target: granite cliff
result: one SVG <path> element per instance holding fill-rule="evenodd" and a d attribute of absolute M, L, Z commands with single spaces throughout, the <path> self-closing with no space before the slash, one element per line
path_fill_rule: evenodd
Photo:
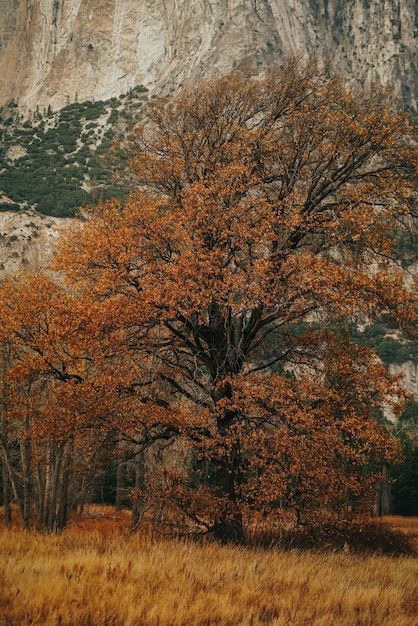
<path fill-rule="evenodd" d="M 51 107 L 55 110 L 74 100 L 106 99 L 123 93 L 141 83 L 151 90 L 171 90 L 182 84 L 250 63 L 260 67 L 279 62 L 289 50 L 318 54 L 333 60 L 337 69 L 362 85 L 377 81 L 392 86 L 408 105 L 416 107 L 418 99 L 418 6 L 415 0 L 2 0 L 0 19 L 0 106 L 15 100 L 24 114 L 38 107 Z"/>

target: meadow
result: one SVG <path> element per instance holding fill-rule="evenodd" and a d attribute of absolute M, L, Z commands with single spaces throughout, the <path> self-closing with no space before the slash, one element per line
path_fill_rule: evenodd
<path fill-rule="evenodd" d="M 130 534 L 128 514 L 108 510 L 90 511 L 72 522 L 63 533 L 48 535 L 20 530 L 0 530 L 0 624 L 6 626 L 42 625 L 47 626 L 258 626 L 263 624 L 297 626 L 418 626 L 418 598 L 417 589 L 418 559 L 412 555 L 391 556 L 380 553 L 357 553 L 346 543 L 341 547 L 314 549 L 250 548 L 154 538 L 145 530 Z M 414 539 L 418 539 L 418 518 L 391 518 L 392 527 L 401 527 Z"/>

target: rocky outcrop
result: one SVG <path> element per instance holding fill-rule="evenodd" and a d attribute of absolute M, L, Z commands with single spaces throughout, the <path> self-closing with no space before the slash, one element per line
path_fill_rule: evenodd
<path fill-rule="evenodd" d="M 193 80 L 204 78 L 250 63 L 257 67 L 280 62 L 289 49 L 317 53 L 333 60 L 338 70 L 365 85 L 377 81 L 393 86 L 409 105 L 416 106 L 418 100 L 417 51 L 418 10 L 415 0 L 2 0 L 0 19 L 0 105 L 17 99 L 22 112 L 50 106 L 55 109 L 75 100 L 104 99 L 121 94 L 137 84 L 143 84 L 151 90 L 169 90 Z"/>
<path fill-rule="evenodd" d="M 389 369 L 390 373 L 396 375 L 401 375 L 403 378 L 403 382 L 406 390 L 408 394 L 411 394 L 414 398 L 418 400 L 418 362 L 411 360 L 403 363 L 395 364 L 390 364 Z"/>
<path fill-rule="evenodd" d="M 49 266 L 52 258 L 56 251 L 59 235 L 69 220 L 42 215 L 32 210 L 15 212 L 0 212 L 0 282 L 5 278 L 16 276 L 23 272 L 28 273 L 46 270 Z"/>

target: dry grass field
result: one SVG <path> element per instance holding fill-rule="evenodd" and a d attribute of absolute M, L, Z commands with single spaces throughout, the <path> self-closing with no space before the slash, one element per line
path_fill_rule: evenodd
<path fill-rule="evenodd" d="M 232 626 L 265 624 L 295 626 L 418 626 L 418 558 L 411 556 L 394 556 L 354 553 L 347 544 L 340 548 L 313 550 L 292 550 L 231 547 L 154 539 L 146 532 L 129 534 L 127 513 L 116 514 L 110 509 L 95 510 L 74 521 L 63 533 L 50 536 L 16 530 L 0 530 L 0 624 L 6 626 L 44 625 L 49 626 Z M 418 518 L 389 518 L 390 524 L 418 540 Z"/>

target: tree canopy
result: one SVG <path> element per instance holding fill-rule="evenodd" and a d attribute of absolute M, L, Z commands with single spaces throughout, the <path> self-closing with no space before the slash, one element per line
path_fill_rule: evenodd
<path fill-rule="evenodd" d="M 370 349 L 352 343 L 346 329 L 347 323 L 365 324 L 385 311 L 403 328 L 416 320 L 415 277 L 406 271 L 395 253 L 397 232 L 416 227 L 416 144 L 407 117 L 381 89 L 355 94 L 313 61 L 303 64 L 291 58 L 280 68 L 256 77 L 236 72 L 154 103 L 146 120 L 137 126 L 129 139 L 127 177 L 134 188 L 127 202 L 109 201 L 83 212 L 83 219 L 65 237 L 55 267 L 63 272 L 78 314 L 61 318 L 68 346 L 61 356 L 59 383 L 78 387 L 77 404 L 89 403 L 89 427 L 116 433 L 145 457 L 142 480 L 134 495 L 144 508 L 152 507 L 161 526 L 175 526 L 177 530 L 210 531 L 221 541 L 244 540 L 245 529 L 260 515 L 279 522 L 306 524 L 328 516 L 359 512 L 371 508 L 376 481 L 399 448 L 377 418 L 388 407 L 397 411 L 404 393 Z M 43 376 L 58 368 L 44 359 Z"/>

